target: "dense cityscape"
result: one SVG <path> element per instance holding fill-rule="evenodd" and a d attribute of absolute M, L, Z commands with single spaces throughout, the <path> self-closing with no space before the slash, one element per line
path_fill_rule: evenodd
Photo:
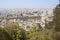
<path fill-rule="evenodd" d="M 4 9 L 2 10 L 0 10 L 0 25 L 2 26 L 6 25 L 6 21 L 18 23 L 20 27 L 21 26 L 24 24 L 26 27 L 25 28 L 25 29 L 29 27 L 26 26 L 30 26 L 33 24 L 37 24 L 38 23 L 42 25 L 46 24 L 45 23 L 44 21 L 47 17 L 47 21 L 50 21 L 48 20 L 52 21 L 53 11 L 54 10 L 50 10 L 42 9 L 44 10 L 38 9 L 22 9 L 24 10 L 20 9 L 6 9 L 8 10 Z M 50 19 L 48 18 L 51 17 Z"/>

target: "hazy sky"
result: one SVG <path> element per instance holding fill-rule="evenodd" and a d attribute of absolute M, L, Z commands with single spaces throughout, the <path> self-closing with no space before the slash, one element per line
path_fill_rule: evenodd
<path fill-rule="evenodd" d="M 0 0 L 0 8 L 54 8 L 56 5 L 57 4 L 60 2 L 57 0 Z"/>

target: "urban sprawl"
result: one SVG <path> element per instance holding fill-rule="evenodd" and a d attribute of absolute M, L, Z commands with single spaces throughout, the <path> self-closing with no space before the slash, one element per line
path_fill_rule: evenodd
<path fill-rule="evenodd" d="M 3 9 L 1 10 L 0 11 L 0 25 L 2 26 L 6 25 L 6 22 L 12 22 L 16 23 L 20 26 L 24 25 L 24 29 L 26 29 L 33 25 L 41 24 L 41 25 L 44 29 L 45 24 L 44 26 L 46 20 L 48 24 L 49 21 L 52 21 L 53 20 L 52 16 L 53 18 L 53 10 L 48 10 L 50 9 L 46 10 L 48 9 Z"/>

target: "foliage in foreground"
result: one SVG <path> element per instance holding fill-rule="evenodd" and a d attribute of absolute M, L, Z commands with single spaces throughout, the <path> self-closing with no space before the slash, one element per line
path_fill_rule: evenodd
<path fill-rule="evenodd" d="M 0 37 L 1 39 L 0 40 L 26 40 L 25 31 L 24 29 L 19 27 L 17 24 L 13 23 L 7 23 L 7 24 L 4 28 L 0 28 L 1 32 L 0 33 L 1 36 Z M 1 37 L 2 35 L 2 39 Z"/>
<path fill-rule="evenodd" d="M 30 29 L 29 34 L 29 40 L 53 40 L 53 32 L 55 32 L 51 29 L 48 30 L 48 29 L 38 31 L 37 29 L 36 31 L 36 26 L 34 26 Z M 38 27 L 38 26 L 37 25 L 37 27 Z"/>

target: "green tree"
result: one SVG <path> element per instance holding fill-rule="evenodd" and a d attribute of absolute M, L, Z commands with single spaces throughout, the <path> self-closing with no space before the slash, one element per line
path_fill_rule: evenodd
<path fill-rule="evenodd" d="M 0 40 L 13 40 L 10 36 L 4 29 L 5 28 L 1 28 L 0 26 Z"/>
<path fill-rule="evenodd" d="M 55 29 L 54 40 L 60 40 L 60 33 L 59 35 L 60 31 L 60 4 L 58 4 L 54 10 L 54 18 L 53 22 L 54 20 Z"/>
<path fill-rule="evenodd" d="M 60 4 L 58 4 L 54 10 L 54 17 L 55 27 L 55 31 L 60 31 Z"/>
<path fill-rule="evenodd" d="M 40 26 L 36 25 L 38 26 L 33 25 L 30 29 L 29 32 L 29 40 L 53 40 L 52 34 L 53 36 L 52 30 L 49 30 L 47 29 L 43 31 L 39 30 L 41 31 L 38 31 L 35 29 Z M 38 28 L 38 29 L 39 29 L 40 28 Z"/>
<path fill-rule="evenodd" d="M 8 22 L 4 28 L 6 31 L 10 36 L 13 40 L 26 40 L 25 31 L 24 29 L 20 28 L 20 26 L 18 26 L 18 24 L 10 22 L 9 23 Z"/>

